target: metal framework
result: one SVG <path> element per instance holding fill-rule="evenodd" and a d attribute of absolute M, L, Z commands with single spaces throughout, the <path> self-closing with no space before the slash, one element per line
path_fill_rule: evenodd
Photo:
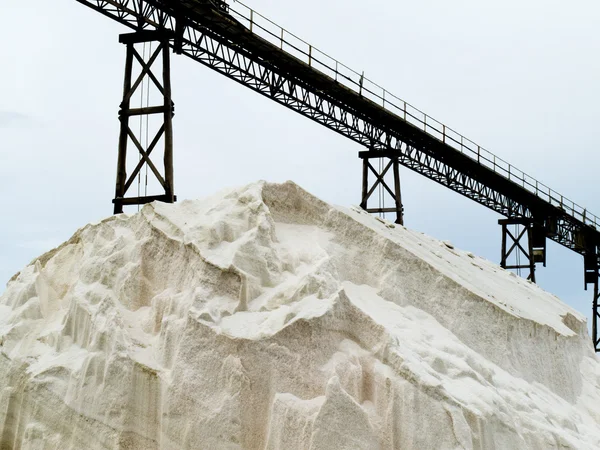
<path fill-rule="evenodd" d="M 515 218 L 517 219 L 502 219 L 498 221 L 502 228 L 502 243 L 501 266 L 506 269 L 515 269 L 519 271 L 523 268 L 529 272 L 527 279 L 535 283 L 536 282 L 535 271 L 535 263 L 542 263 L 546 267 L 546 234 L 543 226 L 535 223 L 532 219 Z M 507 263 L 511 255 L 515 256 L 516 263 L 511 265 Z M 509 226 L 514 226 L 514 234 L 510 231 Z M 527 244 L 522 243 L 527 237 Z M 525 262 L 520 262 L 522 257 Z"/>
<path fill-rule="evenodd" d="M 359 157 L 363 160 L 363 170 L 361 208 L 370 213 L 384 214 L 385 213 L 395 213 L 396 217 L 395 223 L 404 225 L 404 209 L 402 204 L 401 193 L 399 167 L 399 162 L 398 158 L 382 158 L 378 152 L 373 152 L 367 151 L 359 153 Z M 393 207 L 385 207 L 382 203 L 378 207 L 370 208 L 368 206 L 369 200 L 375 192 L 378 187 L 385 190 L 389 195 L 394 203 Z M 393 172 L 394 188 L 393 191 L 386 182 L 385 177 L 391 168 Z M 369 161 L 373 159 L 381 160 L 389 160 L 385 166 L 381 165 L 377 170 Z M 375 174 L 375 181 L 370 187 L 369 183 L 369 173 Z"/>
<path fill-rule="evenodd" d="M 164 30 L 175 33 L 170 44 L 175 50 L 237 82 L 343 135 L 385 158 L 395 161 L 511 219 L 528 219 L 539 225 L 545 236 L 585 257 L 585 283 L 595 285 L 594 312 L 594 343 L 598 351 L 598 337 L 595 325 L 598 314 L 598 246 L 600 242 L 600 219 L 443 124 L 435 120 L 323 53 L 239 2 L 229 6 L 222 1 L 202 0 L 76 0 L 81 3 L 135 30 Z"/>
<path fill-rule="evenodd" d="M 135 33 L 120 35 L 120 42 L 126 45 L 127 49 L 123 100 L 119 110 L 120 129 L 115 197 L 113 201 L 115 214 L 122 213 L 124 205 L 138 205 L 152 202 L 156 200 L 171 203 L 175 202 L 173 175 L 173 137 L 172 120 L 174 113 L 174 107 L 171 97 L 170 68 L 170 52 L 169 41 L 173 38 L 173 34 L 165 31 L 139 31 Z M 134 183 L 144 165 L 149 167 L 165 192 L 161 195 L 126 197 L 127 192 Z M 163 124 L 156 133 L 152 141 L 144 148 L 141 133 L 136 134 L 130 127 L 130 118 L 134 116 L 147 116 L 156 114 L 163 117 Z M 162 105 L 131 108 L 131 99 L 145 80 L 153 83 L 162 95 Z M 162 138 L 164 138 L 164 177 L 150 157 L 152 153 Z M 127 175 L 127 152 L 129 140 L 133 143 L 140 155 L 139 160 L 131 174 Z M 146 63 L 142 54 L 138 53 L 135 44 L 157 41 L 158 45 Z M 162 55 L 162 84 L 151 69 L 157 59 Z M 140 64 L 141 72 L 133 82 L 133 68 L 134 58 Z"/>

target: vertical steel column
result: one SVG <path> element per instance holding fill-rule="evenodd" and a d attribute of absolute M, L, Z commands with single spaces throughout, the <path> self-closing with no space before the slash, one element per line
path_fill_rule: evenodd
<path fill-rule="evenodd" d="M 369 167 L 368 158 L 363 158 L 363 163 L 362 186 L 362 191 L 360 207 L 365 210 L 367 210 L 367 205 L 369 196 L 368 192 L 369 188 L 368 185 L 369 171 Z"/>
<path fill-rule="evenodd" d="M 600 298 L 599 286 L 600 266 L 600 247 L 596 244 L 594 235 L 583 233 L 578 238 L 584 252 L 584 287 L 587 291 L 589 284 L 593 284 L 592 324 L 592 336 L 595 352 L 600 352 L 600 339 L 598 325 L 598 318 L 600 318 L 599 304 Z"/>
<path fill-rule="evenodd" d="M 501 267 L 506 269 L 507 265 L 507 250 L 506 252 L 507 246 L 507 224 L 503 222 L 501 224 L 499 220 L 499 224 L 501 225 L 502 229 L 502 236 L 501 257 L 501 264 L 500 262 Z"/>
<path fill-rule="evenodd" d="M 116 182 L 115 199 L 124 197 L 125 191 L 125 186 L 127 174 L 126 172 L 127 148 L 129 124 L 129 115 L 124 113 L 130 109 L 130 97 L 128 94 L 131 89 L 134 52 L 133 43 L 127 44 L 125 74 L 123 96 L 123 100 L 120 106 L 119 116 L 120 124 L 120 130 L 118 150 L 117 177 Z M 123 212 L 123 204 L 114 202 L 114 214 L 118 214 Z"/>
<path fill-rule="evenodd" d="M 164 100 L 164 115 L 165 137 L 164 165 L 165 171 L 165 190 L 166 202 L 171 203 L 175 202 L 174 190 L 173 167 L 173 132 L 172 121 L 174 114 L 174 106 L 172 100 L 170 62 L 170 49 L 167 41 L 162 40 L 163 50 L 163 78 Z"/>
<path fill-rule="evenodd" d="M 594 347 L 595 353 L 600 351 L 599 343 L 600 345 L 600 338 L 598 335 L 598 318 L 600 313 L 598 309 L 598 304 L 600 296 L 599 287 L 599 283 L 597 279 L 594 285 L 593 313 L 592 322 L 592 336 Z"/>
<path fill-rule="evenodd" d="M 402 204 L 399 165 L 398 156 L 380 151 L 364 151 L 359 153 L 359 156 L 363 161 L 362 194 L 360 207 L 370 213 L 396 213 L 396 219 L 395 223 L 404 225 L 403 215 L 404 209 Z M 368 205 L 369 200 L 376 189 L 380 185 L 389 195 L 394 203 L 394 207 L 383 207 L 380 205 L 374 208 L 369 208 Z M 370 159 L 380 159 L 388 157 L 389 161 L 383 170 L 379 171 L 370 163 Z M 385 180 L 385 176 L 391 168 L 394 176 L 394 190 L 391 189 Z M 374 183 L 369 187 L 369 175 L 370 171 L 374 174 L 376 179 Z"/>
<path fill-rule="evenodd" d="M 123 99 L 119 112 L 120 128 L 115 196 L 113 200 L 115 214 L 122 213 L 125 205 L 140 205 L 156 201 L 175 203 L 173 165 L 173 132 L 172 121 L 174 114 L 174 107 L 172 99 L 170 69 L 170 52 L 169 41 L 174 38 L 173 32 L 166 30 L 143 30 L 133 33 L 121 35 L 119 41 L 127 46 L 127 50 Z M 150 169 L 163 190 L 165 194 L 128 197 L 125 196 L 144 166 Z M 130 117 L 135 116 L 147 117 L 159 113 L 163 118 L 163 125 L 159 128 L 151 142 L 144 142 L 143 137 L 136 135 L 130 126 Z M 152 82 L 164 99 L 159 106 L 142 105 L 138 108 L 131 108 L 131 99 L 140 86 L 144 86 L 145 80 L 149 90 Z M 164 142 L 164 176 L 150 157 L 162 138 Z M 127 176 L 127 148 L 130 141 L 139 152 L 135 169 Z M 147 61 L 136 49 L 135 44 L 158 41 L 158 45 Z M 159 57 L 162 57 L 162 83 L 151 70 L 153 65 Z M 133 62 L 138 61 L 141 70 L 134 82 L 133 74 Z"/>
<path fill-rule="evenodd" d="M 395 203 L 397 215 L 396 223 L 401 224 L 399 225 L 404 225 L 403 215 L 403 207 L 401 195 L 400 177 L 399 170 L 399 163 L 398 158 L 394 158 L 393 161 L 394 187 L 395 185 Z"/>
<path fill-rule="evenodd" d="M 533 223 L 529 224 L 531 225 L 526 226 L 527 230 L 528 249 L 528 253 L 529 259 L 528 257 L 530 275 L 529 279 L 534 283 L 536 283 L 535 272 L 536 269 L 535 264 L 535 258 L 533 246 Z"/>

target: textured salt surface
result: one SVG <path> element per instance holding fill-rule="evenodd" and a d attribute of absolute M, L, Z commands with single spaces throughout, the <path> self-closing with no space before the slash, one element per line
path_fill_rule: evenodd
<path fill-rule="evenodd" d="M 198 201 L 186 201 L 176 205 L 150 204 L 137 215 L 113 217 L 85 227 L 59 248 L 39 258 L 11 280 L 0 302 L 0 448 L 31 449 L 412 449 L 600 449 L 600 367 L 591 346 L 583 316 L 535 286 L 482 259 L 438 241 L 355 210 L 329 206 L 291 183 L 281 185 L 257 183 Z"/>

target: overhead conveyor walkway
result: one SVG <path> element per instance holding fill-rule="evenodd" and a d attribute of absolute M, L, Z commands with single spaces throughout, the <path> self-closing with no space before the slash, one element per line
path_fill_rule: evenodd
<path fill-rule="evenodd" d="M 398 223 L 403 222 L 397 165 L 401 164 L 505 216 L 501 222 L 503 233 L 502 265 L 508 268 L 507 259 L 514 251 L 521 251 L 528 261 L 520 267 L 529 269 L 529 278 L 535 281 L 535 263 L 546 263 L 546 238 L 550 239 L 584 256 L 585 286 L 593 285 L 593 336 L 595 348 L 599 350 L 597 322 L 598 314 L 598 273 L 600 254 L 600 218 L 475 143 L 372 82 L 361 73 L 352 70 L 240 2 L 227 3 L 217 0 L 76 0 L 134 30 L 121 40 L 131 47 L 140 42 L 156 40 L 216 71 L 362 145 L 366 149 L 358 154 L 363 160 L 363 180 L 361 206 L 371 212 L 396 212 Z M 143 203 L 154 200 L 174 201 L 171 170 L 164 180 L 165 196 L 127 198 L 123 173 L 117 181 L 115 205 Z M 393 207 L 369 208 L 368 201 L 377 186 L 386 189 L 394 200 Z M 163 106 L 134 113 L 162 113 L 169 127 L 173 109 L 168 79 L 168 95 Z M 385 180 L 383 170 L 394 172 L 394 186 L 390 187 Z M 377 166 L 370 163 L 373 158 L 383 158 L 390 163 Z M 150 161 L 149 150 L 138 147 L 145 160 Z M 122 105 L 122 117 L 129 117 L 133 112 Z M 513 234 L 509 231 L 512 225 L 521 227 L 523 232 Z M 120 147 L 120 161 L 124 161 L 126 150 Z M 374 175 L 374 184 L 370 183 L 369 175 Z M 122 125 L 122 136 L 128 131 Z"/>

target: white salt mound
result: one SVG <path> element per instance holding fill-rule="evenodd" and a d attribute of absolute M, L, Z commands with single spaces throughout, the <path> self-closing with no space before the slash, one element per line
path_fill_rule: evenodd
<path fill-rule="evenodd" d="M 83 227 L 66 243 L 36 260 L 12 279 L 0 301 L 0 449 L 444 449 L 600 449 L 600 368 L 589 338 L 584 317 L 548 293 L 489 262 L 444 243 L 358 211 L 327 205 L 292 183 L 274 184 L 260 182 L 203 200 L 145 206 L 139 214 L 117 216 Z"/>

